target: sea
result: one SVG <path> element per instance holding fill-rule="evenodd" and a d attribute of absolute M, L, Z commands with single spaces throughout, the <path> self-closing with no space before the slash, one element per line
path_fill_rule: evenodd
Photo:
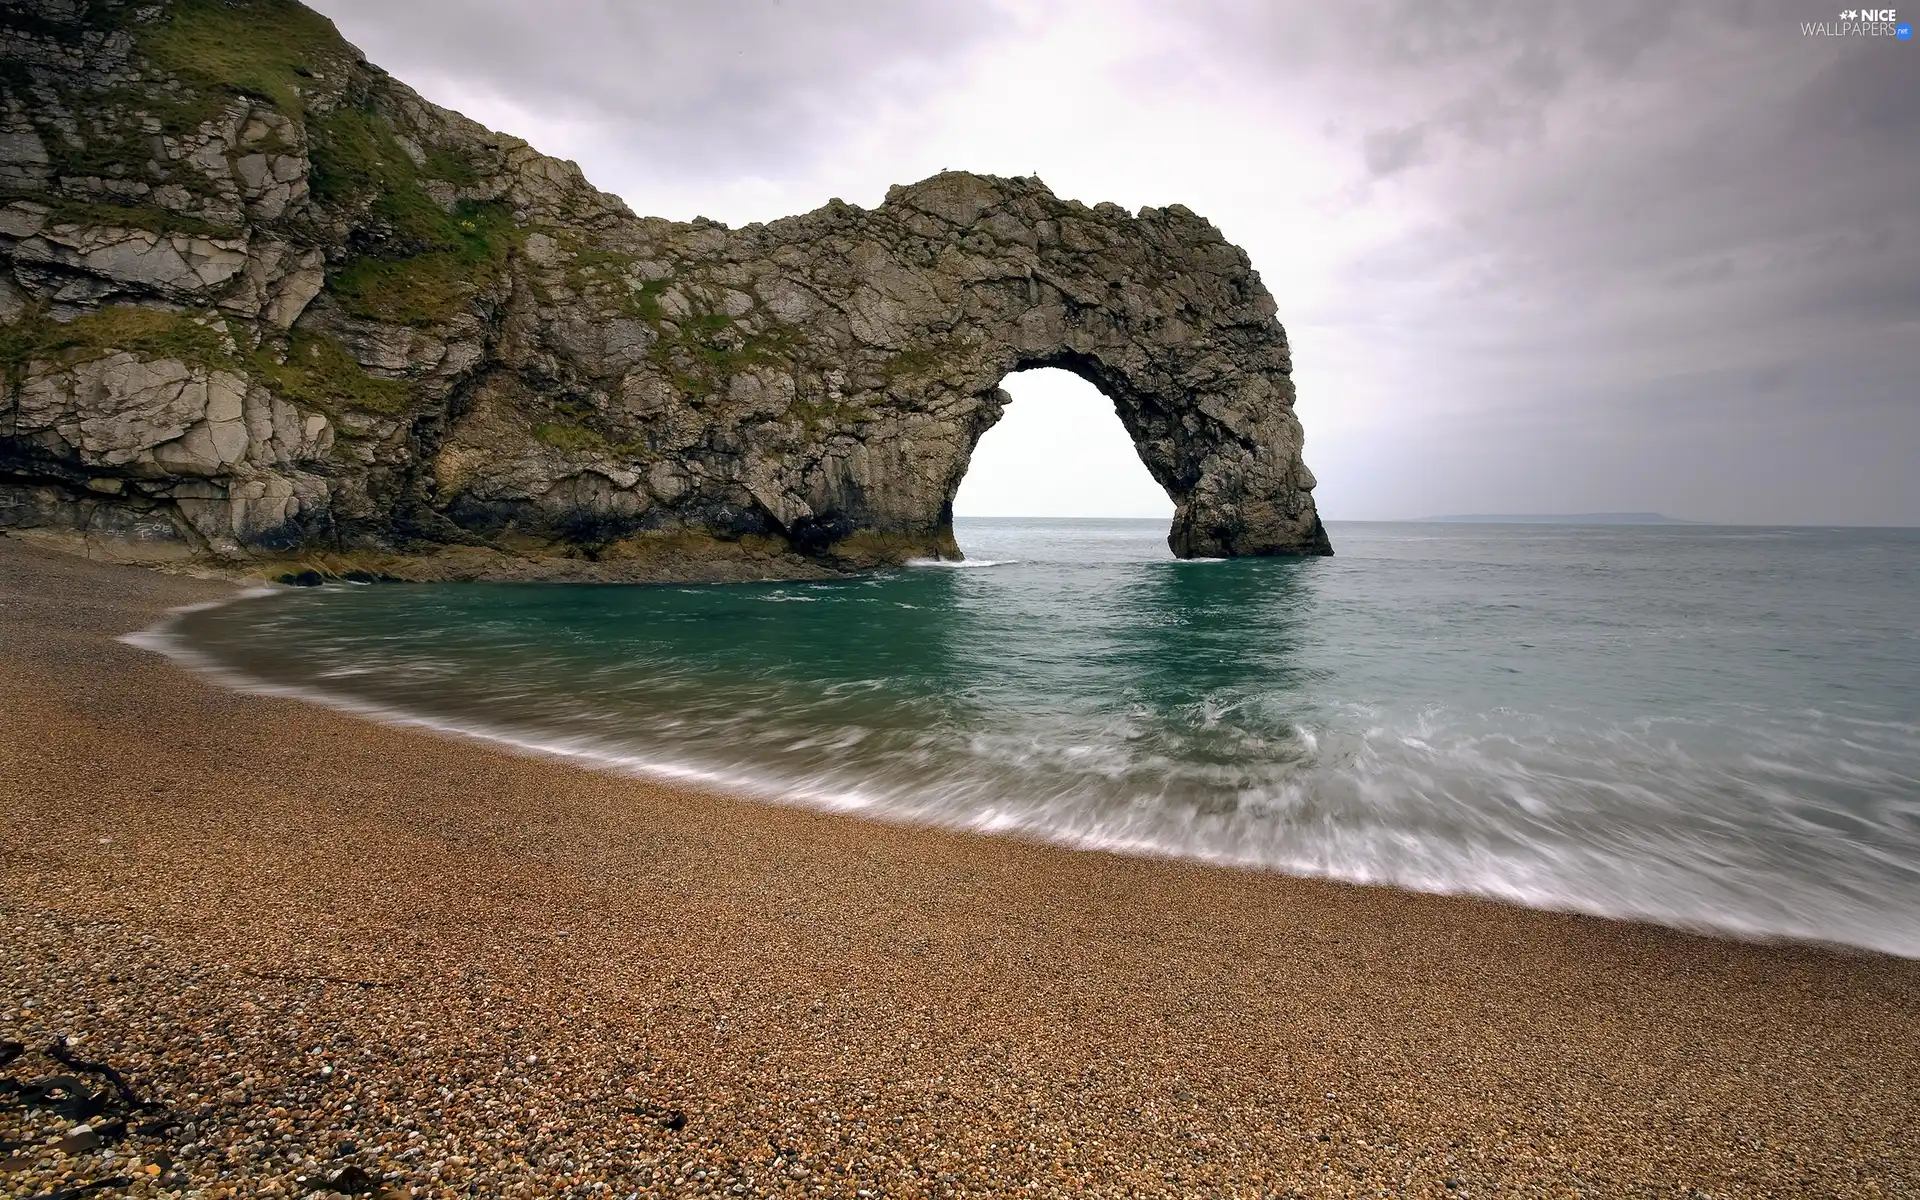
<path fill-rule="evenodd" d="M 966 557 L 824 582 L 706 585 L 372 584 L 273 589 L 181 614 L 135 639 L 242 688 L 307 698 L 382 720 L 465 735 L 610 771 L 697 782 L 775 802 L 1103 850 L 1447 893 L 1763 939 L 1815 940 L 1920 958 L 1920 530 L 1334 522 L 1334 558 L 1178 561 L 1166 549 L 1164 520 L 960 519 L 955 528 Z"/>

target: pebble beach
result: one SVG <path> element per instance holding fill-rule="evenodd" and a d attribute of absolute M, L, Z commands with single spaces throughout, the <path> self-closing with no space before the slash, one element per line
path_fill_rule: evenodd
<path fill-rule="evenodd" d="M 1449 1196 L 1899 1197 L 1920 1194 L 1920 962 L 1822 946 L 1736 942 L 1652 926 L 870 822 L 605 774 L 275 698 L 235 693 L 118 640 L 179 606 L 231 596 L 235 583 L 101 564 L 0 536 L 0 1193 L 9 1196 Z"/>

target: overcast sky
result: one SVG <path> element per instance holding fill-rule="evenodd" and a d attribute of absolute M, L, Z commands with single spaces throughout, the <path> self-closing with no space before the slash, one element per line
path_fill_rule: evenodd
<path fill-rule="evenodd" d="M 1710 521 L 1920 524 L 1920 41 L 1803 35 L 1801 23 L 1838 18 L 1827 0 L 1673 3 L 1519 0 L 1178 0 L 700 0 L 319 0 L 349 39 L 429 98 L 581 164 L 591 179 L 645 213 L 743 223 L 816 208 L 830 197 L 875 206 L 889 186 L 948 168 L 1040 176 L 1061 196 L 1128 205 L 1186 203 L 1249 251 L 1293 340 L 1308 456 L 1327 518 L 1396 518 L 1444 513 L 1650 510 Z M 1171 508 L 1134 457 L 1110 407 L 1079 380 L 1040 371 L 1008 381 L 1017 402 L 981 445 L 960 512 L 1160 515 Z"/>

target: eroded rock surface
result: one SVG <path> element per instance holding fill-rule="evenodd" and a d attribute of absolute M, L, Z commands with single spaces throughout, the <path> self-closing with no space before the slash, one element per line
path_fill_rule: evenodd
<path fill-rule="evenodd" d="M 1111 399 L 1145 464 L 1178 505 L 1169 543 L 1183 557 L 1328 553 L 1294 411 L 1289 349 L 1272 300 L 1242 252 L 1182 206 L 1128 212 L 1058 199 L 1037 180 L 950 173 L 894 190 L 871 212 L 843 203 L 746 229 L 636 217 L 566 164 L 429 103 L 367 63 L 318 15 L 283 0 L 180 0 L 159 6 L 31 0 L 0 12 L 0 303 L 8 399 L 0 414 L 0 529 L 83 532 L 93 546 L 125 555 L 272 562 L 288 558 L 414 577 L 726 577 L 818 573 L 956 553 L 950 507 L 977 440 L 1002 414 L 1010 371 L 1050 365 L 1080 373 Z"/>

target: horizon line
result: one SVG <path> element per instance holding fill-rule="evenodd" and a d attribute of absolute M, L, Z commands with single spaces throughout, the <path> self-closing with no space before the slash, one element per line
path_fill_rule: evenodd
<path fill-rule="evenodd" d="M 1468 514 L 1415 517 L 1322 517 L 1328 524 L 1450 524 L 1543 523 L 1557 521 L 1572 524 L 1585 516 L 1624 515 L 1601 513 L 1571 514 Z M 1662 523 L 1703 527 L 1804 529 L 1871 529 L 1920 530 L 1920 522 L 1786 522 L 1751 520 L 1713 520 L 1667 517 Z M 955 513 L 954 520 L 1121 520 L 1171 523 L 1172 517 L 1144 516 L 1121 514 L 981 514 Z M 1617 521 L 1604 523 L 1616 525 L 1635 524 Z"/>

